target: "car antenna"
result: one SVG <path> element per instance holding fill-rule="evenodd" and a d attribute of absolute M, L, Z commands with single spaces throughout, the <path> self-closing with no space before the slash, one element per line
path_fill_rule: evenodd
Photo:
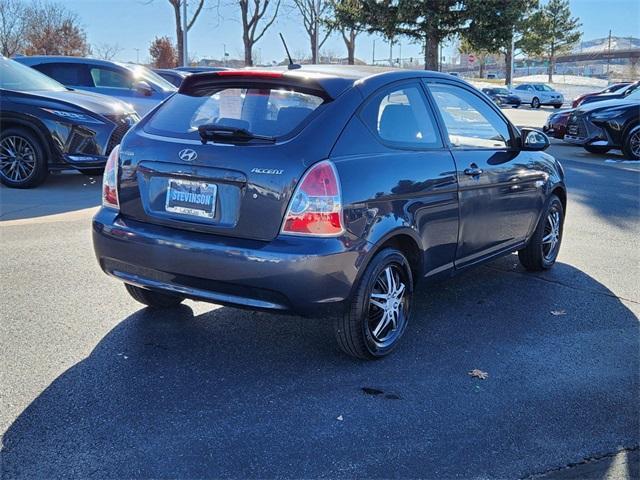
<path fill-rule="evenodd" d="M 281 32 L 279 35 L 281 39 L 285 49 L 287 56 L 289 60 L 288 69 L 291 70 L 300 69 L 302 65 L 296 64 L 294 63 L 291 56 L 285 40 Z"/>

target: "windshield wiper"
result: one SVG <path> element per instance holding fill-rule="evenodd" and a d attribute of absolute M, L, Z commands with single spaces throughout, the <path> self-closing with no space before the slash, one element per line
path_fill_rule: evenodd
<path fill-rule="evenodd" d="M 275 137 L 255 134 L 243 128 L 233 127 L 214 124 L 207 124 L 198 126 L 198 130 L 202 143 L 205 144 L 209 141 L 213 141 L 220 140 L 225 141 L 247 142 L 251 140 L 260 140 L 268 142 L 275 142 Z"/>

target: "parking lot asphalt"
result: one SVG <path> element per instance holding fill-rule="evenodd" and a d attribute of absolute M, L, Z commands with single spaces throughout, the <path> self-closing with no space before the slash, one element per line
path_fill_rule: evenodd
<path fill-rule="evenodd" d="M 250 312 L 189 301 L 170 313 L 152 312 L 129 298 L 122 286 L 100 272 L 91 248 L 90 218 L 99 202 L 100 180 L 75 174 L 52 177 L 41 189 L 26 191 L 0 189 L 0 312 L 0 417 L 2 478 L 314 477 L 435 478 L 638 478 L 640 338 L 638 319 L 640 312 L 640 171 L 614 152 L 605 156 L 585 154 L 581 149 L 555 142 L 548 151 L 562 160 L 567 173 L 569 196 L 563 246 L 556 267 L 542 274 L 525 273 L 514 254 L 437 285 L 421 285 L 416 295 L 415 316 L 397 352 L 382 361 L 360 362 L 342 355 L 334 343 L 330 322 Z M 550 111 L 507 111 L 517 124 L 538 126 Z M 473 368 L 489 373 L 484 381 L 467 375 Z"/>

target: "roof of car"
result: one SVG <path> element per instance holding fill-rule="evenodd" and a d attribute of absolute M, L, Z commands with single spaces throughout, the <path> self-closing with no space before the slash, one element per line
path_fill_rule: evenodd
<path fill-rule="evenodd" d="M 113 67 L 114 65 L 127 68 L 139 66 L 137 64 L 111 61 L 86 57 L 44 55 L 42 56 L 25 56 L 15 57 L 15 60 L 27 65 L 33 65 L 45 63 L 72 63 L 81 64 L 90 63 L 108 67 L 109 66 Z"/>
<path fill-rule="evenodd" d="M 263 67 L 251 67 L 246 69 L 230 70 L 225 71 L 224 75 L 228 77 L 237 72 L 239 77 L 245 72 L 278 72 L 282 73 L 283 78 L 295 81 L 308 81 L 316 84 L 334 98 L 347 89 L 357 84 L 364 90 L 363 94 L 368 94 L 386 84 L 407 79 L 423 77 L 434 77 L 462 84 L 468 84 L 464 80 L 447 74 L 433 71 L 401 69 L 389 67 L 338 65 L 304 65 L 299 68 L 290 70 L 287 66 Z M 207 73 L 196 73 L 189 78 L 191 82 L 183 84 L 184 90 L 190 89 L 190 84 L 209 78 L 213 78 L 222 72 L 209 72 Z"/>
<path fill-rule="evenodd" d="M 191 73 L 190 72 L 178 70 L 167 68 L 154 68 L 151 70 L 157 73 L 164 73 L 171 74 L 182 77 L 183 78 L 189 75 Z"/>

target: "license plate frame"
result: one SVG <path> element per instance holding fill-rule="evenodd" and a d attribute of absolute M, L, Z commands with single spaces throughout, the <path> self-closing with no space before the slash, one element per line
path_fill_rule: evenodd
<path fill-rule="evenodd" d="M 218 185 L 212 183 L 182 179 L 169 179 L 167 185 L 165 203 L 165 211 L 169 213 L 209 220 L 214 219 L 216 214 L 216 206 Z"/>

